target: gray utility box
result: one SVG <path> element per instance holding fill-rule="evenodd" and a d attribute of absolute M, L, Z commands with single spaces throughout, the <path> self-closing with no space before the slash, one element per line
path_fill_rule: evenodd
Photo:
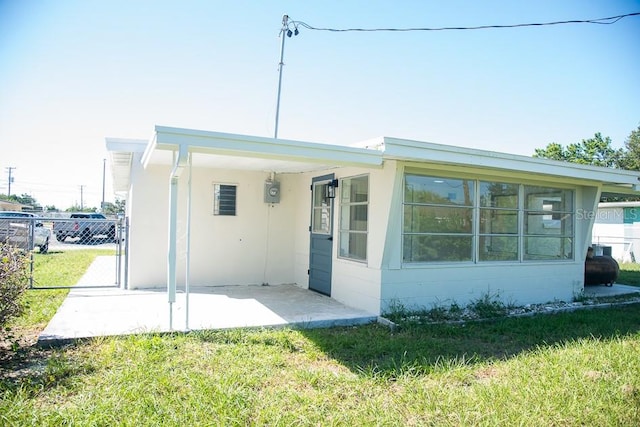
<path fill-rule="evenodd" d="M 276 181 L 265 181 L 264 200 L 265 203 L 280 203 L 280 183 Z"/>

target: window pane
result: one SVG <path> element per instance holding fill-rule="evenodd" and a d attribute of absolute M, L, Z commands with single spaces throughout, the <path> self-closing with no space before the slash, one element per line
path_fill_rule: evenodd
<path fill-rule="evenodd" d="M 368 205 L 348 205 L 342 206 L 341 215 L 341 230 L 362 231 L 367 231 Z"/>
<path fill-rule="evenodd" d="M 563 259 L 573 259 L 572 246 L 572 238 L 550 237 L 525 237 L 525 251 L 524 258 L 527 260 L 540 260 Z"/>
<path fill-rule="evenodd" d="M 327 203 L 325 196 L 326 192 L 326 188 L 329 184 L 325 182 L 323 183 L 313 183 L 313 207 L 321 207 L 326 205 Z"/>
<path fill-rule="evenodd" d="M 350 233 L 345 231 L 340 233 L 340 256 L 342 257 L 366 261 L 367 253 L 367 233 Z"/>
<path fill-rule="evenodd" d="M 518 199 L 519 185 L 517 184 L 486 182 L 480 182 L 480 206 L 485 207 L 493 207 L 518 209 Z"/>
<path fill-rule="evenodd" d="M 552 235 L 573 236 L 573 215 L 569 214 L 561 214 L 555 215 L 544 212 L 527 212 L 525 215 L 525 235 Z"/>
<path fill-rule="evenodd" d="M 543 187 L 529 186 L 525 186 L 525 209 L 527 210 L 573 212 L 573 190 L 558 189 Z"/>
<path fill-rule="evenodd" d="M 341 185 L 340 227 L 339 252 L 340 257 L 363 261 L 367 259 L 368 204 L 368 175 L 344 179 Z"/>
<path fill-rule="evenodd" d="M 517 210 L 480 209 L 480 234 L 517 234 L 518 230 L 518 214 Z"/>
<path fill-rule="evenodd" d="M 330 207 L 326 204 L 325 206 L 313 209 L 313 226 L 312 230 L 314 233 L 325 234 L 330 234 L 330 224 L 331 216 L 330 218 L 331 211 Z"/>
<path fill-rule="evenodd" d="M 518 260 L 518 236 L 480 236 L 479 241 L 479 257 L 480 261 L 514 261 Z"/>
<path fill-rule="evenodd" d="M 472 236 L 434 235 L 405 235 L 403 243 L 403 258 L 404 262 L 430 262 L 439 261 L 443 262 L 450 261 L 471 261 L 472 257 Z"/>
<path fill-rule="evenodd" d="M 473 210 L 470 208 L 466 208 L 435 206 L 418 206 L 406 205 L 404 211 L 404 232 L 421 233 L 472 233 L 472 217 Z"/>
<path fill-rule="evenodd" d="M 230 185 L 214 184 L 214 215 L 235 216 L 236 214 L 236 185 Z"/>
<path fill-rule="evenodd" d="M 368 201 L 368 176 L 363 176 L 359 177 L 342 180 L 342 188 L 341 195 L 342 201 L 353 203 L 363 203 Z"/>
<path fill-rule="evenodd" d="M 457 179 L 411 175 L 406 175 L 405 180 L 405 192 L 404 199 L 405 203 L 420 203 L 473 206 L 474 185 L 474 181 Z"/>

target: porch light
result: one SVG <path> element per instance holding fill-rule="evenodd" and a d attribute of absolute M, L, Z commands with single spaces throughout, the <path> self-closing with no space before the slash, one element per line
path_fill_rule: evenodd
<path fill-rule="evenodd" d="M 325 198 L 327 198 L 332 199 L 336 197 L 336 189 L 338 186 L 338 181 L 339 180 L 335 179 L 330 181 L 326 184 L 325 191 Z"/>

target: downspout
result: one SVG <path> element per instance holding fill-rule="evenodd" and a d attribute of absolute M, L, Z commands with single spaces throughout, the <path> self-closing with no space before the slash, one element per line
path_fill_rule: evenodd
<path fill-rule="evenodd" d="M 168 244 L 168 260 L 167 291 L 169 306 L 169 329 L 173 331 L 173 304 L 176 300 L 176 293 L 177 271 L 176 267 L 177 261 L 177 210 L 178 188 L 179 178 L 188 161 L 188 145 L 180 145 L 178 149 L 177 156 L 175 163 L 170 175 L 169 213 Z"/>

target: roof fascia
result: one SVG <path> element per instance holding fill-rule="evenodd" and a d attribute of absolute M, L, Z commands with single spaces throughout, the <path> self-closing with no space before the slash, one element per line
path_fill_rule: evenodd
<path fill-rule="evenodd" d="M 149 141 L 140 139 L 117 138 L 107 137 L 105 139 L 106 147 L 108 151 L 117 152 L 122 152 L 139 153 L 144 151 Z"/>
<path fill-rule="evenodd" d="M 187 145 L 190 152 L 197 153 L 230 155 L 248 157 L 320 163 L 330 162 L 337 165 L 351 165 L 377 167 L 382 166 L 382 153 L 377 150 L 341 146 L 337 145 L 315 143 L 250 136 L 186 129 L 156 126 L 155 144 L 148 146 L 145 156 L 154 150 L 177 150 L 180 145 Z"/>
<path fill-rule="evenodd" d="M 637 172 L 599 167 L 559 161 L 460 147 L 398 139 L 385 137 L 384 152 L 384 159 L 390 159 L 412 161 L 423 161 L 463 165 L 496 170 L 506 170 L 562 177 L 569 177 L 577 179 L 605 183 L 613 185 L 620 184 L 633 187 L 640 184 L 640 176 Z"/>

